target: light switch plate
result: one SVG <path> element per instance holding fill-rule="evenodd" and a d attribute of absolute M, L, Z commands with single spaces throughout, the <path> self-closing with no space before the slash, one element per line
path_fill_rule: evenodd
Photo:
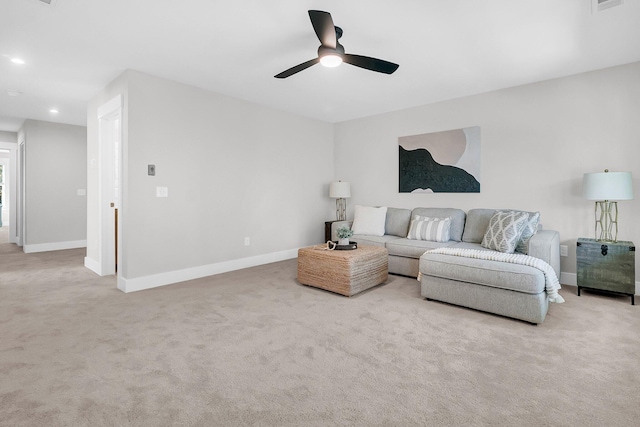
<path fill-rule="evenodd" d="M 168 187 L 156 187 L 156 197 L 168 197 Z"/>
<path fill-rule="evenodd" d="M 156 168 L 156 166 L 152 164 L 149 164 L 148 167 L 148 175 L 151 176 L 155 176 Z"/>

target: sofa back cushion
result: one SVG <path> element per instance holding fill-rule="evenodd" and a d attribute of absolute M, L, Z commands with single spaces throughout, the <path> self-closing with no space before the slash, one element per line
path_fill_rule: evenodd
<path fill-rule="evenodd" d="M 409 229 L 411 218 L 411 210 L 407 209 L 388 207 L 387 210 L 385 224 L 385 234 L 401 237 L 406 237 Z"/>
<path fill-rule="evenodd" d="M 463 242 L 472 243 L 481 243 L 485 233 L 489 225 L 490 220 L 497 210 L 498 209 L 472 209 L 467 212 L 466 222 L 462 239 Z"/>
<path fill-rule="evenodd" d="M 463 210 L 454 208 L 414 208 L 410 217 L 415 217 L 416 215 L 433 218 L 451 218 L 450 233 L 450 240 L 459 242 L 462 241 L 462 236 L 465 225 L 466 214 Z"/>

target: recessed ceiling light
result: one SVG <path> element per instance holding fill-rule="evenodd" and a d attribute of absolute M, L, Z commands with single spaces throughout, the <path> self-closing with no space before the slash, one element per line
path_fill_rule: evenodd
<path fill-rule="evenodd" d="M 25 64 L 25 61 L 19 58 L 12 58 L 11 61 L 12 62 L 16 64 L 22 65 Z"/>
<path fill-rule="evenodd" d="M 7 90 L 7 95 L 15 97 L 22 95 L 20 94 L 22 93 L 16 90 Z"/>
<path fill-rule="evenodd" d="M 60 112 L 56 109 L 50 109 L 49 112 L 53 114 L 57 114 Z"/>

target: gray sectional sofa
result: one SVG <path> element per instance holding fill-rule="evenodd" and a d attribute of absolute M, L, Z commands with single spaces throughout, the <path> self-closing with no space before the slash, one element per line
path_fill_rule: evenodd
<path fill-rule="evenodd" d="M 482 246 L 481 243 L 493 215 L 498 209 L 473 209 L 466 213 L 462 209 L 448 208 L 425 208 L 405 209 L 388 207 L 385 220 L 385 232 L 384 236 L 354 235 L 351 239 L 361 245 L 385 246 L 389 254 L 389 273 L 421 278 L 421 295 L 430 300 L 436 300 L 518 319 L 537 324 L 543 321 L 547 313 L 549 300 L 545 287 L 545 275 L 539 269 L 529 266 L 491 260 L 468 258 L 446 254 L 424 253 L 429 250 L 443 247 L 472 249 L 494 252 Z M 528 255 L 544 261 L 550 265 L 559 278 L 560 270 L 559 235 L 557 231 L 539 229 L 528 242 Z M 434 218 L 451 218 L 450 240 L 446 242 L 407 239 L 412 218 L 416 215 Z M 337 229 L 346 225 L 351 227 L 352 221 L 341 221 L 332 223 L 332 238 L 336 236 Z"/>

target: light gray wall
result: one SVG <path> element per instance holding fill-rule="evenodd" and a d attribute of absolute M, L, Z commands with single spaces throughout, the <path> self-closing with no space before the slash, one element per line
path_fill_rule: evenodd
<path fill-rule="evenodd" d="M 433 104 L 337 124 L 335 128 L 335 158 L 336 176 L 352 183 L 351 216 L 354 204 L 405 207 L 428 206 L 470 208 L 513 208 L 527 210 L 540 210 L 544 228 L 559 230 L 562 244 L 569 246 L 569 257 L 562 258 L 562 272 L 576 273 L 575 245 L 577 237 L 594 237 L 593 202 L 582 199 L 582 175 L 587 172 L 599 172 L 607 168 L 613 171 L 631 171 L 634 178 L 635 200 L 619 202 L 620 240 L 630 240 L 640 244 L 640 223 L 636 221 L 640 208 L 640 82 L 640 62 L 629 65 Z M 477 194 L 399 194 L 398 189 L 398 137 L 460 128 L 481 126 L 481 192 Z"/>
<path fill-rule="evenodd" d="M 26 120 L 21 131 L 25 139 L 25 235 L 24 246 L 26 252 L 30 246 L 49 244 L 52 249 L 55 245 L 86 240 L 86 197 L 77 195 L 77 189 L 86 189 L 87 182 L 86 161 L 87 131 L 86 127 L 32 120 Z"/>
<path fill-rule="evenodd" d="M 322 242 L 324 237 L 324 223 L 333 213 L 333 201 L 328 198 L 328 185 L 333 179 L 333 125 L 290 114 L 129 70 L 120 79 L 125 96 L 127 128 L 123 149 L 124 168 L 122 234 L 122 277 L 131 279 L 283 251 Z M 108 88 L 108 97 L 103 93 L 90 104 L 89 117 L 93 116 L 100 103 L 108 101 L 114 94 L 114 88 Z M 169 198 L 156 198 L 157 186 L 168 187 Z M 89 136 L 89 154 L 97 150 L 97 136 Z M 156 176 L 147 176 L 147 164 L 156 164 Z M 89 122 L 89 133 L 97 135 L 95 123 Z M 244 237 L 250 237 L 250 246 L 244 246 Z"/>
<path fill-rule="evenodd" d="M 4 131 L 0 130 L 0 142 L 5 142 L 16 143 L 17 141 L 17 133 L 15 132 Z"/>

